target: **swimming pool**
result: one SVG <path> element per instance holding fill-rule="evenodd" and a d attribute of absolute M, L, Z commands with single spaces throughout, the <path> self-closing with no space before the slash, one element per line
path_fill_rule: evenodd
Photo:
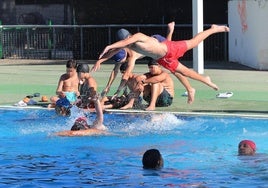
<path fill-rule="evenodd" d="M 268 181 L 268 157 L 264 154 L 268 152 L 267 142 L 268 130 L 268 119 L 262 118 L 211 116 L 192 116 L 168 114 L 130 114 L 104 113 L 105 124 L 114 135 L 75 137 L 64 137 L 54 136 L 55 132 L 69 129 L 79 112 L 72 113 L 71 117 L 58 117 L 53 110 L 29 109 L 8 109 L 0 108 L 0 118 L 1 122 L 0 131 L 0 187 L 46 187 L 50 186 L 63 187 L 124 187 L 128 186 L 135 187 L 173 187 L 267 187 Z M 141 161 L 143 153 L 149 148 L 158 148 L 164 157 L 164 168 L 160 170 L 143 170 Z M 237 157 L 237 145 L 241 139 L 250 139 L 255 141 L 257 145 L 257 153 L 264 153 L 255 157 Z M 96 114 L 90 114 L 89 118 L 93 119 Z"/>

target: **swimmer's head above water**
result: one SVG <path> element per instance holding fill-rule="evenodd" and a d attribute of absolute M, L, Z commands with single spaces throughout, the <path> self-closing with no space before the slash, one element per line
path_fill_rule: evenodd
<path fill-rule="evenodd" d="M 56 103 L 55 110 L 57 115 L 66 116 L 70 116 L 71 114 L 71 110 L 70 110 L 72 106 L 67 98 L 61 98 L 57 100 Z"/>
<path fill-rule="evenodd" d="M 143 165 L 143 168 L 148 169 L 159 169 L 163 167 L 164 163 L 162 156 L 159 150 L 155 149 L 150 149 L 146 151 L 143 155 L 142 161 Z"/>
<path fill-rule="evenodd" d="M 76 119 L 74 124 L 73 125 L 71 129 L 72 131 L 83 130 L 89 129 L 90 127 L 87 122 L 87 121 L 86 117 L 80 117 Z"/>
<path fill-rule="evenodd" d="M 249 140 L 243 140 L 239 143 L 238 148 L 238 155 L 254 155 L 256 151 L 256 145 L 253 141 Z"/>

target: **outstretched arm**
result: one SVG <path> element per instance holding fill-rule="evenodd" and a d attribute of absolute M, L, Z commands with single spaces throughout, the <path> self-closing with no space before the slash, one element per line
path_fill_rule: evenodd
<path fill-rule="evenodd" d="M 128 46 L 128 45 L 133 44 L 139 41 L 142 41 L 144 37 L 148 37 L 147 36 L 141 33 L 137 33 L 135 34 L 130 37 L 120 41 L 114 43 L 110 45 L 106 46 L 102 53 L 100 54 L 99 59 L 100 59 L 106 54 L 110 51 L 116 49 L 121 49 Z"/>
<path fill-rule="evenodd" d="M 137 58 L 133 56 L 130 56 L 127 60 L 128 65 L 126 70 L 122 77 L 120 84 L 115 94 L 116 95 L 118 95 L 124 87 L 125 87 L 128 80 L 134 68 L 136 60 L 137 60 Z"/>
<path fill-rule="evenodd" d="M 107 84 L 105 88 L 103 90 L 101 94 L 101 97 L 104 97 L 109 91 L 111 86 L 117 75 L 119 71 L 119 69 L 121 65 L 121 63 L 119 62 L 115 64 L 114 68 L 111 73 Z"/>
<path fill-rule="evenodd" d="M 108 60 L 113 57 L 117 52 L 118 54 L 119 49 L 115 49 L 117 50 L 112 50 L 108 52 L 110 53 L 106 53 L 102 58 L 97 61 L 91 69 L 91 71 L 96 71 L 100 69 L 100 64 Z"/>
<path fill-rule="evenodd" d="M 93 124 L 94 128 L 102 130 L 105 130 L 106 128 L 103 124 L 103 113 L 100 101 L 98 100 L 100 99 L 96 99 L 94 102 L 96 113 L 96 119 Z"/>

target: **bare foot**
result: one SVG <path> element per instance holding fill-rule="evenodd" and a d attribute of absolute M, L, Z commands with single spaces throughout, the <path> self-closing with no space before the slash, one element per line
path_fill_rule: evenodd
<path fill-rule="evenodd" d="M 216 33 L 221 32 L 229 32 L 230 31 L 229 27 L 222 25 L 216 25 L 214 24 L 210 27 L 215 30 Z"/>
<path fill-rule="evenodd" d="M 193 88 L 189 91 L 188 92 L 188 99 L 187 103 L 190 104 L 192 104 L 194 101 L 195 93 L 195 89 Z"/>
<path fill-rule="evenodd" d="M 207 85 L 214 89 L 215 90 L 219 90 L 218 86 L 212 82 L 209 76 L 208 75 L 205 79 L 207 80 Z"/>
<path fill-rule="evenodd" d="M 168 23 L 168 32 L 172 32 L 173 33 L 175 25 L 175 24 L 174 20 L 173 22 Z"/>
<path fill-rule="evenodd" d="M 134 106 L 132 105 L 126 105 L 120 108 L 122 110 L 130 109 Z"/>
<path fill-rule="evenodd" d="M 55 108 L 55 104 L 51 104 L 53 103 L 49 104 L 47 108 L 52 109 L 50 108 Z"/>
<path fill-rule="evenodd" d="M 155 110 L 155 107 L 151 106 L 149 106 L 144 110 L 147 111 L 151 111 Z"/>

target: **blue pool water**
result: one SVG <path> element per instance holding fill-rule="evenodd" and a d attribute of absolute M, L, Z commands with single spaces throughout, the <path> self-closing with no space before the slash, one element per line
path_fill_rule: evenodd
<path fill-rule="evenodd" d="M 268 119 L 244 118 L 237 117 L 187 116 L 176 116 L 172 114 L 128 114 L 104 113 L 105 124 L 113 135 L 99 136 L 71 137 L 63 137 L 55 136 L 55 132 L 69 129 L 80 112 L 74 112 L 71 117 L 58 117 L 53 110 L 21 109 L 0 109 L 0 187 L 47 187 L 51 186 L 62 187 L 164 187 L 268 187 L 268 147 L 267 143 L 268 131 Z M 164 157 L 164 168 L 160 170 L 143 170 L 141 161 L 143 153 L 149 148 L 158 148 Z M 237 157 L 237 145 L 241 139 L 253 139 L 257 145 L 257 155 L 253 157 Z M 94 119 L 95 114 L 89 114 L 89 119 Z"/>

